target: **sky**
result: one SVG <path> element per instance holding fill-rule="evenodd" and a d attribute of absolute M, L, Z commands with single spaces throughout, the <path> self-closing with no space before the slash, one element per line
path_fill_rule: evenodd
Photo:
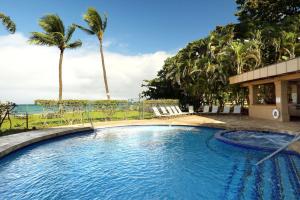
<path fill-rule="evenodd" d="M 58 95 L 58 66 L 59 52 L 57 48 L 28 45 L 28 38 L 33 31 L 42 31 L 38 24 L 38 20 L 45 14 L 53 13 L 60 15 L 66 27 L 73 23 L 85 25 L 82 16 L 89 7 L 94 7 L 101 13 L 108 13 L 108 24 L 104 38 L 104 51 L 111 97 L 115 99 L 121 99 L 136 98 L 142 90 L 141 85 L 144 79 L 153 79 L 157 72 L 162 66 L 165 59 L 175 54 L 189 42 L 205 37 L 218 25 L 223 25 L 237 22 L 235 15 L 236 5 L 234 0 L 107 0 L 0 0 L 0 11 L 10 16 L 17 25 L 17 32 L 12 36 L 0 25 L 0 100 L 6 100 L 18 103 L 31 103 L 36 99 L 56 99 Z M 96 38 L 77 30 L 72 39 L 81 39 L 84 45 L 79 49 L 66 51 L 63 64 L 63 99 L 105 99 L 105 94 L 100 59 L 98 43 Z"/>

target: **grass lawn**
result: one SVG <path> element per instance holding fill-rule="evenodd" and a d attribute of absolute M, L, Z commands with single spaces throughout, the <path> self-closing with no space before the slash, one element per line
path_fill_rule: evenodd
<path fill-rule="evenodd" d="M 54 115 L 46 117 L 43 117 L 42 114 L 34 114 L 28 116 L 28 129 L 30 130 L 34 128 L 38 129 L 57 126 L 77 124 L 85 123 L 90 122 L 89 115 L 93 122 L 102 121 L 122 120 L 139 119 L 149 119 L 153 117 L 153 113 L 146 112 L 142 113 L 138 111 L 118 111 L 109 113 L 109 112 L 98 111 L 94 111 L 89 113 L 89 114 L 85 112 L 81 112 L 65 113 L 61 115 Z M 15 116 L 11 116 L 12 128 L 10 130 L 10 125 L 8 119 L 3 123 L 0 132 L 0 136 L 10 134 L 26 131 L 26 118 L 20 118 Z"/>

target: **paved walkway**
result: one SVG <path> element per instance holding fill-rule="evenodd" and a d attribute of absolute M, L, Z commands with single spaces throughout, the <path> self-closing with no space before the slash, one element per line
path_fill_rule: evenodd
<path fill-rule="evenodd" d="M 271 120 L 263 120 L 250 118 L 246 116 L 222 115 L 205 115 L 199 116 L 193 115 L 191 116 L 187 116 L 161 119 L 141 120 L 116 121 L 102 122 L 94 123 L 95 127 L 103 127 L 121 125 L 140 125 L 147 124 L 152 125 L 150 124 L 183 125 L 187 125 L 204 126 L 222 128 L 226 129 L 239 130 L 246 130 L 269 131 L 280 132 L 284 133 L 295 134 L 300 134 L 300 122 L 278 122 Z"/>
<path fill-rule="evenodd" d="M 247 130 L 270 131 L 286 133 L 293 134 L 300 134 L 300 122 L 285 122 L 283 123 L 270 120 L 266 120 L 252 119 L 246 116 L 217 115 L 213 115 L 199 116 L 194 115 L 190 116 L 177 117 L 166 119 L 137 120 L 113 121 L 93 123 L 95 127 L 105 127 L 129 125 L 153 125 L 157 124 L 166 125 L 185 125 L 202 126 L 213 127 L 236 130 Z M 76 132 L 86 130 L 90 130 L 88 123 L 84 127 L 80 125 L 74 126 L 44 129 L 43 130 L 31 131 L 5 136 L 0 137 L 0 158 L 14 151 L 30 144 L 34 143 L 51 138 Z M 290 148 L 300 153 L 300 142 L 298 142 L 293 145 Z"/>

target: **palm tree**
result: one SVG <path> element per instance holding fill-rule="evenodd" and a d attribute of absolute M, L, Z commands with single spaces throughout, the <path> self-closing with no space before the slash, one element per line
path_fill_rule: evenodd
<path fill-rule="evenodd" d="M 2 23 L 5 27 L 11 34 L 15 33 L 16 29 L 16 25 L 15 24 L 11 19 L 10 17 L 5 15 L 4 13 L 0 13 L 0 19 L 2 22 Z"/>
<path fill-rule="evenodd" d="M 289 32 L 283 31 L 279 34 L 281 34 L 280 41 L 281 39 L 280 50 L 280 59 L 282 60 L 286 60 L 295 58 L 295 50 L 297 42 L 297 34 L 292 32 Z"/>
<path fill-rule="evenodd" d="M 74 49 L 80 47 L 83 43 L 79 40 L 73 41 L 75 42 L 70 42 L 72 36 L 76 29 L 76 26 L 73 25 L 69 26 L 67 31 L 65 31 L 65 29 L 64 25 L 62 21 L 58 15 L 48 14 L 50 15 L 46 15 L 40 19 L 39 24 L 45 32 L 32 32 L 31 35 L 29 42 L 32 44 L 47 46 L 54 46 L 58 47 L 60 51 L 59 68 L 59 101 L 63 100 L 62 99 L 62 66 L 64 50 L 67 49 Z"/>
<path fill-rule="evenodd" d="M 110 99 L 110 95 L 109 91 L 107 78 L 105 64 L 104 59 L 103 48 L 102 43 L 103 45 L 103 38 L 104 34 L 107 24 L 107 17 L 105 14 L 103 20 L 102 18 L 95 8 L 89 8 L 86 13 L 83 17 L 84 21 L 86 22 L 89 27 L 90 28 L 86 28 L 79 25 L 75 25 L 79 28 L 88 34 L 92 35 L 96 35 L 99 41 L 100 45 L 100 50 L 102 65 L 104 81 L 107 98 L 109 101 Z"/>

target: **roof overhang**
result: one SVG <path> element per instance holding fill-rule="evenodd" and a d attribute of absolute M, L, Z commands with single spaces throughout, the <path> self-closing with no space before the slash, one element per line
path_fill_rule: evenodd
<path fill-rule="evenodd" d="M 233 76 L 229 78 L 230 84 L 240 84 L 248 82 L 256 81 L 262 79 L 274 78 L 275 77 L 293 73 L 300 73 L 300 57 L 293 59 L 283 62 L 271 65 L 261 68 L 247 72 L 234 76 Z"/>

